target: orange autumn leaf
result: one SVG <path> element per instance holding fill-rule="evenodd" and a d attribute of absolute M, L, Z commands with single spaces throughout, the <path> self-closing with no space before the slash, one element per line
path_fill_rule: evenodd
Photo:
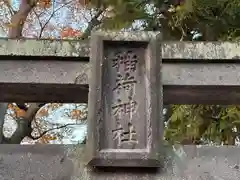
<path fill-rule="evenodd" d="M 21 109 L 17 106 L 12 104 L 8 104 L 8 108 L 10 109 L 15 113 L 13 114 L 12 115 L 12 116 L 17 118 L 22 117 L 24 117 L 26 115 L 26 111 L 22 109 Z"/>
<path fill-rule="evenodd" d="M 75 110 L 71 111 L 71 116 L 70 114 L 71 118 L 76 119 L 78 119 L 82 114 L 83 113 L 79 110 Z"/>
<path fill-rule="evenodd" d="M 8 104 L 8 108 L 10 109 L 13 109 L 13 104 Z"/>
<path fill-rule="evenodd" d="M 52 103 L 51 106 L 53 110 L 58 108 L 63 105 L 60 103 Z"/>
<path fill-rule="evenodd" d="M 45 138 L 41 138 L 36 141 L 36 142 L 40 144 L 46 144 L 50 142 L 44 139 Z"/>
<path fill-rule="evenodd" d="M 58 138 L 55 136 L 49 135 L 45 135 L 41 138 L 48 142 L 51 140 L 56 140 Z"/>
<path fill-rule="evenodd" d="M 22 117 L 24 117 L 26 115 L 26 111 L 22 110 L 23 109 L 19 109 L 14 112 L 16 112 L 16 116 L 17 118 Z"/>
<path fill-rule="evenodd" d="M 46 144 L 50 143 L 51 140 L 55 140 L 58 138 L 56 136 L 50 135 L 45 135 L 47 134 L 44 135 L 35 142 L 37 144 Z"/>
<path fill-rule="evenodd" d="M 51 6 L 51 0 L 40 0 L 39 2 L 38 0 L 37 6 L 43 8 L 50 8 Z"/>
<path fill-rule="evenodd" d="M 49 114 L 47 109 L 41 109 L 38 113 L 39 115 L 44 116 L 48 116 Z"/>
<path fill-rule="evenodd" d="M 61 32 L 60 34 L 61 38 L 74 37 L 81 36 L 82 33 L 80 31 L 72 29 L 71 27 L 67 27 L 69 28 L 64 28 Z"/>

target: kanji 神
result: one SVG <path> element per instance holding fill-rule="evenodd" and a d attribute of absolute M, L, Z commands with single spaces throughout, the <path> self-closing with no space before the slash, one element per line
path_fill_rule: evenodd
<path fill-rule="evenodd" d="M 129 100 L 131 101 L 124 103 L 122 103 L 120 99 L 116 100 L 118 101 L 118 104 L 117 104 L 113 106 L 112 105 L 113 114 L 114 116 L 118 115 L 117 116 L 122 113 L 125 114 L 127 114 L 135 112 L 135 111 L 137 107 L 137 102 L 131 99 L 131 97 L 129 97 Z"/>

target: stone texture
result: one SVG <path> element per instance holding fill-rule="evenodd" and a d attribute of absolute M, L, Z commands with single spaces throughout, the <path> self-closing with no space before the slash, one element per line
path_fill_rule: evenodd
<path fill-rule="evenodd" d="M 88 84 L 88 78 L 90 75 L 91 68 L 88 62 L 74 61 L 64 61 L 58 60 L 60 61 L 48 60 L 34 60 L 34 57 L 33 60 L 20 60 L 22 61 L 14 60 L 7 60 L 1 59 L 0 64 L 0 83 L 34 83 L 57 84 L 75 84 L 73 83 L 82 84 Z"/>
<path fill-rule="evenodd" d="M 88 42 L 84 41 L 64 40 L 46 40 L 24 39 L 20 39 L 20 40 L 1 38 L 0 41 L 0 55 L 11 55 L 16 56 L 14 55 L 23 56 L 59 56 L 80 57 L 85 57 L 89 56 L 89 47 Z"/>
<path fill-rule="evenodd" d="M 128 168 L 124 169 L 119 168 L 117 169 L 93 169 L 87 166 L 85 158 L 86 150 L 83 146 L 79 146 L 70 145 L 66 146 L 60 145 L 40 145 L 33 146 L 11 145 L 1 145 L 0 152 L 0 178 L 4 180 L 16 179 L 19 180 L 86 180 L 194 180 L 238 180 L 240 176 L 239 164 L 240 160 L 240 147 L 222 146 L 218 147 L 202 146 L 176 146 L 172 147 L 168 146 L 164 147 L 165 160 L 162 167 L 155 171 L 148 169 L 132 169 Z"/>
<path fill-rule="evenodd" d="M 0 39 L 0 55 L 6 55 L 1 57 L 0 66 L 0 101 L 21 101 L 25 100 L 38 102 L 42 100 L 46 101 L 63 102 L 86 102 L 88 94 L 87 85 L 88 85 L 92 67 L 87 61 L 89 53 L 89 45 L 87 41 L 65 41 L 36 40 L 30 39 L 24 40 Z M 226 63 L 224 59 L 231 60 L 238 61 L 239 45 L 239 43 L 219 42 L 164 42 L 162 45 L 162 54 L 164 58 L 175 58 L 175 60 L 169 59 L 163 59 L 162 72 L 162 80 L 164 87 L 164 103 L 188 103 L 204 103 L 214 102 L 222 104 L 238 104 L 240 97 L 239 88 L 237 88 L 240 82 L 239 75 L 240 63 Z M 203 63 L 191 63 L 191 59 L 197 59 L 204 58 L 211 59 L 215 58 L 224 60 L 224 63 L 204 63 L 206 59 L 201 60 Z M 135 40 L 140 39 L 140 34 L 130 34 L 130 39 Z M 75 56 L 75 59 L 69 58 L 60 59 L 61 57 L 54 60 L 54 56 Z M 179 56 L 183 52 L 186 58 L 177 63 Z M 82 96 L 76 96 L 78 93 L 74 85 L 76 82 L 79 86 L 79 91 Z M 144 38 L 148 39 L 151 35 L 145 33 Z M 203 89 L 197 88 L 197 86 L 208 86 Z M 42 58 L 30 57 L 28 56 L 42 56 Z M 78 54 L 74 53 L 76 49 L 80 50 Z M 217 98 L 215 94 L 221 95 L 221 98 Z M 47 59 L 43 56 L 53 56 Z M 52 95 L 52 88 L 56 92 Z M 112 37 L 117 39 L 113 33 Z M 196 52 L 196 48 L 201 49 Z M 22 55 L 27 55 L 26 59 Z M 39 96 L 34 96 L 37 92 Z M 66 94 L 67 91 L 72 93 Z M 204 94 L 200 92 L 204 90 Z M 79 55 L 79 62 L 77 59 Z M 188 62 L 184 61 L 188 59 Z"/>
<path fill-rule="evenodd" d="M 90 63 L 92 67 L 92 76 L 90 80 L 89 91 L 88 114 L 88 124 L 89 122 L 88 137 L 89 151 L 92 157 L 90 164 L 95 166 L 148 167 L 154 167 L 159 166 L 160 159 L 157 151 L 161 145 L 161 139 L 163 132 L 163 120 L 162 109 L 163 109 L 161 75 L 160 77 L 161 62 L 159 52 L 156 48 L 158 44 L 161 34 L 148 33 L 144 32 L 139 34 L 129 33 L 120 34 L 100 32 L 91 35 L 91 52 Z M 128 44 L 127 40 L 137 38 L 139 39 Z"/>
<path fill-rule="evenodd" d="M 104 31 L 98 30 L 100 31 L 93 32 L 92 34 L 97 36 L 98 35 L 102 37 L 104 37 L 104 39 L 106 39 L 114 41 L 138 41 L 142 42 L 145 41 L 149 41 L 150 39 L 155 37 L 158 36 L 158 38 L 156 39 L 160 40 L 162 35 L 160 32 L 156 31 L 157 32 L 149 31 L 142 31 L 126 32 L 128 31 L 122 32 L 108 31 Z"/>
<path fill-rule="evenodd" d="M 89 80 L 91 73 L 91 64 L 87 62 L 83 61 L 69 61 L 37 60 L 28 61 L 24 60 L 19 61 L 17 60 L 4 60 L 4 59 L 0 61 L 0 83 L 30 83 L 63 84 L 72 84 L 76 83 L 84 85 L 89 84 Z M 211 63 L 213 64 L 205 63 L 168 63 L 164 62 L 162 66 L 162 81 L 164 85 L 232 85 L 236 85 L 240 84 L 240 78 L 239 74 L 240 70 L 240 63 L 229 64 L 231 63 Z"/>
<path fill-rule="evenodd" d="M 239 85 L 240 83 L 240 78 L 239 74 L 240 70 L 240 64 L 238 63 L 183 63 L 165 63 L 163 64 L 162 73 L 162 80 L 164 85 L 217 85 L 226 86 L 235 85 Z"/>
<path fill-rule="evenodd" d="M 44 56 L 61 56 L 84 57 L 88 57 L 90 52 L 89 43 L 88 41 L 66 40 L 40 40 L 28 39 L 20 40 L 8 39 L 0 38 L 0 55 L 9 55 Z M 240 43 L 226 42 L 163 42 L 159 48 L 162 53 L 162 59 L 179 59 L 202 59 L 200 60 L 209 59 L 217 59 L 221 60 L 226 59 L 240 59 Z M 141 39 L 147 39 L 158 32 L 121 32 L 116 33 L 112 32 L 104 32 L 105 35 L 112 39 L 119 40 L 126 40 L 137 41 L 141 41 Z"/>
<path fill-rule="evenodd" d="M 225 59 L 240 59 L 240 43 L 226 42 L 167 42 L 162 44 L 162 55 L 163 59 L 199 59 L 203 61 L 205 60 L 212 59 L 224 60 Z"/>

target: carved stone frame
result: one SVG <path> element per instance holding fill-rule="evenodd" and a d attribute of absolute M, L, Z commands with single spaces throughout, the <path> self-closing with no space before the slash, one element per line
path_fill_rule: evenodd
<path fill-rule="evenodd" d="M 100 31 L 91 33 L 90 50 L 90 62 L 92 69 L 89 86 L 88 111 L 88 133 L 86 150 L 87 154 L 87 160 L 91 166 L 98 166 L 102 167 L 107 166 L 132 167 L 159 167 L 161 163 L 160 159 L 161 155 L 162 140 L 163 134 L 163 89 L 161 79 L 161 67 L 162 63 L 160 42 L 161 38 L 161 33 L 157 32 L 102 32 Z M 116 149 L 115 151 L 102 151 L 100 148 L 100 139 L 101 125 L 104 120 L 102 113 L 102 92 L 103 88 L 102 79 L 104 68 L 104 50 L 103 48 L 105 41 L 132 42 L 143 42 L 147 44 L 146 48 L 147 56 L 145 56 L 146 71 L 146 75 L 148 83 L 148 90 L 146 95 L 148 108 L 147 112 L 148 114 L 148 127 L 147 148 L 143 149 L 121 150 Z"/>

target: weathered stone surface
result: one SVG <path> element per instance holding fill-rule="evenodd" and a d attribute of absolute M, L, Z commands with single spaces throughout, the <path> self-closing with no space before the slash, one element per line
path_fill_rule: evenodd
<path fill-rule="evenodd" d="M 120 32 L 116 31 L 102 31 L 100 30 L 93 33 L 96 35 L 98 35 L 104 37 L 106 39 L 114 41 L 136 41 L 140 42 L 147 41 L 158 34 L 160 37 L 161 35 L 161 33 L 156 31 L 157 32 L 149 31 L 135 31 L 131 32 L 127 31 L 123 32 L 125 31 Z M 158 40 L 159 42 L 161 38 L 159 38 Z"/>
<path fill-rule="evenodd" d="M 20 40 L 1 38 L 0 41 L 0 55 L 10 55 L 17 56 L 15 55 L 22 56 L 20 55 L 27 56 L 59 56 L 78 57 L 85 57 L 89 56 L 89 47 L 88 42 L 84 41 L 64 40 L 46 40 L 24 39 L 20 39 Z"/>
<path fill-rule="evenodd" d="M 49 102 L 87 102 L 88 96 L 88 88 L 89 80 L 92 69 L 90 63 L 83 61 L 76 61 L 60 60 L 56 61 L 52 60 L 15 60 L 7 60 L 1 59 L 0 64 L 0 101 L 7 102 L 19 101 L 36 102 L 40 102 L 44 101 Z M 219 104 L 239 104 L 240 94 L 240 88 L 238 88 L 240 81 L 239 75 L 240 69 L 240 63 L 169 63 L 163 62 L 162 69 L 162 82 L 164 86 L 164 103 L 167 104 L 171 103 L 186 104 L 190 104 L 194 103 L 201 104 L 206 104 L 210 103 Z M 75 82 L 79 87 L 75 86 Z M 205 86 L 202 88 L 197 86 Z"/>
<path fill-rule="evenodd" d="M 47 60 L 20 60 L 6 60 L 2 59 L 0 62 L 0 101 L 7 102 L 19 101 L 36 102 L 40 102 L 44 101 L 49 102 L 87 102 L 88 96 L 88 88 L 89 80 L 92 69 L 90 63 L 83 61 L 71 61 L 63 60 L 59 61 Z M 167 104 L 171 103 L 186 104 L 190 104 L 194 103 L 201 104 L 206 104 L 210 103 L 219 104 L 239 104 L 240 96 L 240 89 L 238 86 L 240 82 L 239 74 L 240 70 L 240 64 L 238 63 L 188 63 L 168 63 L 164 62 L 162 66 L 162 82 L 164 86 L 164 103 Z M 79 87 L 75 86 L 75 82 Z M 202 88 L 197 86 L 205 86 Z"/>
<path fill-rule="evenodd" d="M 162 44 L 162 55 L 163 59 L 199 59 L 203 61 L 205 60 L 212 59 L 216 59 L 220 60 L 227 59 L 240 59 L 240 43 L 228 42 L 167 42 Z"/>
<path fill-rule="evenodd" d="M 240 83 L 240 78 L 239 74 L 240 70 L 240 64 L 238 63 L 183 63 L 163 63 L 162 74 L 162 80 L 164 85 L 192 85 L 190 86 L 197 85 L 217 85 L 221 86 L 232 85 L 239 85 Z"/>
<path fill-rule="evenodd" d="M 57 56 L 88 57 L 90 52 L 89 43 L 88 41 L 66 40 L 36 40 L 32 39 L 20 40 L 8 39 L 0 38 L 0 55 L 9 55 L 44 56 Z M 227 59 L 236 59 L 236 60 L 240 58 L 240 43 L 226 42 L 163 42 L 159 48 L 162 53 L 162 59 L 199 59 L 203 60 L 212 59 L 216 59 L 220 60 Z M 144 38 L 148 38 L 154 32 L 131 32 L 131 36 L 127 36 L 130 32 L 121 32 L 116 33 L 112 32 L 105 32 L 105 36 L 106 35 L 117 40 L 126 40 L 126 36 L 128 41 L 139 41 Z"/>
<path fill-rule="evenodd" d="M 37 146 L 9 145 L 1 145 L 0 152 L 0 178 L 4 180 L 14 179 L 21 180 L 92 180 L 194 180 L 238 180 L 240 177 L 239 165 L 240 159 L 240 147 L 223 146 L 223 147 L 194 146 L 164 147 L 165 160 L 162 167 L 155 171 L 144 168 L 144 172 L 141 168 L 133 169 L 128 168 L 124 169 L 93 169 L 90 167 L 86 166 L 85 155 L 86 157 L 86 149 L 82 146 L 78 146 L 70 145 L 66 146 L 60 145 L 41 145 Z"/>
<path fill-rule="evenodd" d="M 128 33 L 117 35 L 114 33 L 100 33 L 91 34 L 91 53 L 90 62 L 92 66 L 92 76 L 90 80 L 89 91 L 88 114 L 88 124 L 89 122 L 88 137 L 89 151 L 92 157 L 90 164 L 95 166 L 148 167 L 154 167 L 159 166 L 160 160 L 158 150 L 161 145 L 161 139 L 163 132 L 163 117 L 162 113 L 163 105 L 162 85 L 160 79 L 161 60 L 159 58 L 158 44 L 161 34 L 156 33 L 148 34 L 147 33 L 139 34 L 137 41 L 127 42 L 126 40 L 132 39 L 134 33 Z"/>
<path fill-rule="evenodd" d="M 14 60 L 2 60 L 1 58 L 0 65 L 0 83 L 34 83 L 57 84 L 75 84 L 73 83 L 82 84 L 88 84 L 88 78 L 90 75 L 91 68 L 88 62 L 69 61 L 39 60 L 20 60 L 22 61 Z"/>
<path fill-rule="evenodd" d="M 35 83 L 58 84 L 72 84 L 76 83 L 84 85 L 89 84 L 89 80 L 91 72 L 91 64 L 87 62 L 83 61 L 57 61 L 51 60 L 31 61 L 23 60 L 19 61 L 15 60 L 0 60 L 0 83 L 6 83 L 4 82 L 15 83 Z M 162 68 L 162 81 L 164 85 L 232 85 L 236 85 L 240 84 L 240 78 L 239 74 L 240 70 L 240 64 L 236 63 L 235 64 L 225 63 L 219 64 L 221 63 L 195 63 L 163 63 Z"/>

